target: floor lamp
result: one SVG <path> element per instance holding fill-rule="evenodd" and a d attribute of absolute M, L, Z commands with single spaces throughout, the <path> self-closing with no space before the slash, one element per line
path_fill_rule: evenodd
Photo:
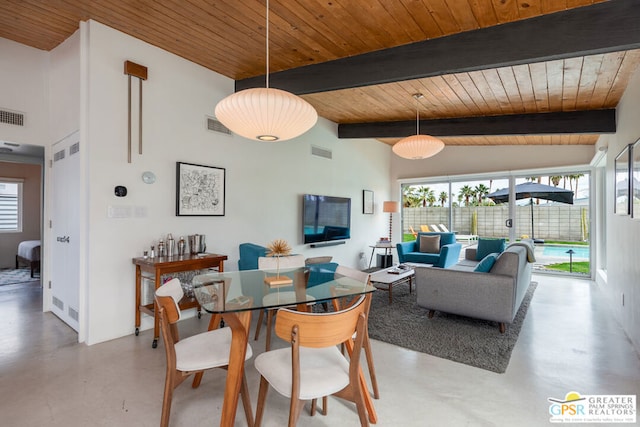
<path fill-rule="evenodd" d="M 383 212 L 385 213 L 389 213 L 390 217 L 389 222 L 389 242 L 393 241 L 392 240 L 392 219 L 393 213 L 395 213 L 399 212 L 399 203 L 396 201 L 384 201 L 383 204 Z"/>

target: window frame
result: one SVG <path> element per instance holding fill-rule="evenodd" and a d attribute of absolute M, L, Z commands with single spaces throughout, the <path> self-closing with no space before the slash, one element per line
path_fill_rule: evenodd
<path fill-rule="evenodd" d="M 14 178 L 0 177 L 0 184 L 17 184 L 17 192 L 16 197 L 17 201 L 16 224 L 16 228 L 12 229 L 4 229 L 0 228 L 0 234 L 19 233 L 23 232 L 23 205 L 24 193 L 23 188 L 24 180 Z"/>

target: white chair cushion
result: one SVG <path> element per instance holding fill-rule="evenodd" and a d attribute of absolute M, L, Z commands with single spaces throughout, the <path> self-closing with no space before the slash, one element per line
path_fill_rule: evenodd
<path fill-rule="evenodd" d="M 232 334 L 230 327 L 225 327 L 189 337 L 182 340 L 175 344 L 176 360 L 176 368 L 181 371 L 195 371 L 228 365 Z M 252 357 L 252 349 L 248 344 L 245 360 Z"/>
<path fill-rule="evenodd" d="M 296 295 L 295 291 L 286 291 L 284 292 L 275 292 L 267 294 L 263 298 L 263 304 L 268 306 L 279 304 L 290 305 L 296 302 Z M 306 294 L 306 301 L 312 301 L 315 299 L 311 296 Z"/>
<path fill-rule="evenodd" d="M 300 268 L 305 266 L 305 259 L 303 255 L 289 255 L 291 256 L 271 257 L 258 257 L 258 269 L 263 270 L 277 269 Z"/>
<path fill-rule="evenodd" d="M 168 296 L 172 298 L 176 308 L 178 315 L 178 320 L 182 320 L 181 311 L 179 307 L 179 301 L 183 298 L 184 292 L 182 288 L 180 280 L 177 278 L 173 278 L 158 288 L 155 292 L 156 295 L 162 297 Z"/>
<path fill-rule="evenodd" d="M 337 347 L 315 348 L 300 347 L 300 399 L 307 400 L 330 395 L 343 389 L 349 384 L 349 363 Z M 255 367 L 260 373 L 271 385 L 277 391 L 282 395 L 290 398 L 292 386 L 291 347 L 266 352 L 257 356 L 254 363 Z"/>

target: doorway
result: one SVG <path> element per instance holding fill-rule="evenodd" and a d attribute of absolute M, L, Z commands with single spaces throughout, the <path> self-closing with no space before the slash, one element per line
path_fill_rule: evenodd
<path fill-rule="evenodd" d="M 8 145 L 6 150 L 0 152 L 0 286 L 13 285 L 21 283 L 40 282 L 40 261 L 42 236 L 43 198 L 43 177 L 44 147 L 26 147 L 15 142 L 0 141 L 0 146 Z"/>

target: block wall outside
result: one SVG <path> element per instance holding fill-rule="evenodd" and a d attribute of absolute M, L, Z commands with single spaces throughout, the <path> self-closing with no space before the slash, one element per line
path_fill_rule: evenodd
<path fill-rule="evenodd" d="M 448 207 L 403 208 L 403 232 L 409 235 L 411 226 L 416 231 L 420 231 L 420 225 L 445 224 L 450 229 L 462 234 L 476 234 L 483 237 L 507 237 L 508 233 L 505 223 L 508 218 L 508 207 L 504 205 L 491 206 L 467 207 L 453 208 L 453 225 L 449 226 L 448 221 L 449 211 Z M 581 219 L 584 210 L 588 233 L 589 215 L 589 209 L 585 206 L 543 205 L 533 205 L 534 227 L 534 236 L 531 230 L 531 205 L 516 206 L 516 236 L 520 237 L 524 235 L 538 239 L 570 241 L 581 241 L 589 239 L 584 233 Z M 472 228 L 473 212 L 477 212 L 477 231 L 473 233 Z"/>

